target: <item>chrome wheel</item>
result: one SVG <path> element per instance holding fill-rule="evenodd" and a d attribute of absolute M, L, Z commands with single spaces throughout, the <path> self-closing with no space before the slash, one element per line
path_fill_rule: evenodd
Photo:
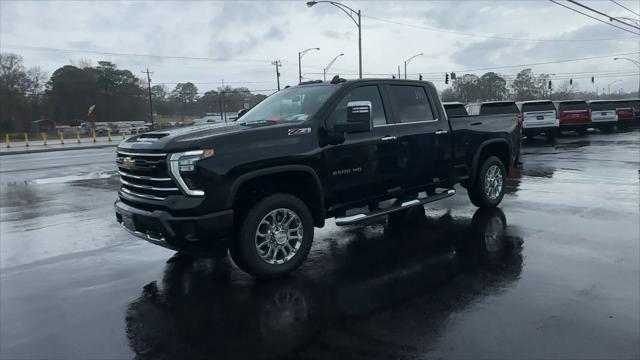
<path fill-rule="evenodd" d="M 502 191 L 503 181 L 503 176 L 498 165 L 494 164 L 488 168 L 485 176 L 484 187 L 485 194 L 489 200 L 493 200 L 497 199 Z"/>
<path fill-rule="evenodd" d="M 294 257 L 296 253 L 300 248 L 303 238 L 303 226 L 300 217 L 292 210 L 283 208 L 279 208 L 268 213 L 260 222 L 256 231 L 255 238 L 255 244 L 257 252 L 262 260 L 270 264 L 284 264 Z"/>

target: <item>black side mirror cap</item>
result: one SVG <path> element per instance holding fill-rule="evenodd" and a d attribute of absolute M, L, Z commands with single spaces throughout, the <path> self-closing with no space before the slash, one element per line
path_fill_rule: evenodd
<path fill-rule="evenodd" d="M 352 133 L 367 132 L 371 130 L 372 118 L 372 106 L 370 101 L 352 101 L 347 104 L 347 119 L 346 123 L 342 123 L 334 124 L 334 129 L 336 132 L 347 133 Z"/>

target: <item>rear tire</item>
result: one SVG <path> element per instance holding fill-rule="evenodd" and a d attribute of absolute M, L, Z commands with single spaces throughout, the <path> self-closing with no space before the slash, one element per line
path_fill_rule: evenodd
<path fill-rule="evenodd" d="M 476 206 L 480 208 L 489 208 L 496 207 L 501 201 L 504 195 L 506 175 L 505 166 L 498 157 L 490 156 L 485 160 L 476 176 L 475 180 L 467 190 L 470 201 Z"/>
<path fill-rule="evenodd" d="M 305 260 L 310 250 L 313 239 L 314 228 L 312 216 L 310 211 L 303 201 L 290 194 L 279 193 L 265 197 L 249 209 L 240 226 L 230 248 L 231 257 L 239 268 L 255 277 L 262 278 L 272 278 L 285 275 L 297 269 Z"/>

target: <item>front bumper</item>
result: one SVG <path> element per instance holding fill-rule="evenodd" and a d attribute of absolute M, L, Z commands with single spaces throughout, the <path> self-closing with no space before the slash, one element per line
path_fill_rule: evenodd
<path fill-rule="evenodd" d="M 175 217 L 165 211 L 160 210 L 148 211 L 135 208 L 117 199 L 114 205 L 117 221 L 130 233 L 149 242 L 167 248 L 179 251 L 200 252 L 209 252 L 217 249 L 220 244 L 227 242 L 231 235 L 233 223 L 233 210 L 227 210 L 201 216 L 189 217 Z"/>

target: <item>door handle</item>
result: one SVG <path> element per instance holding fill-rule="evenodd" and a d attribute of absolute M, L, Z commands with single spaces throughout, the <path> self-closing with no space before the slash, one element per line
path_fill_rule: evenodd
<path fill-rule="evenodd" d="M 480 125 L 483 123 L 481 122 L 474 122 L 469 125 L 472 126 Z"/>
<path fill-rule="evenodd" d="M 446 130 L 439 130 L 434 133 L 437 135 L 449 134 L 448 133 L 448 131 Z"/>
<path fill-rule="evenodd" d="M 380 140 L 385 142 L 389 141 L 393 141 L 397 140 L 397 137 L 395 136 L 385 136 L 380 139 Z"/>

